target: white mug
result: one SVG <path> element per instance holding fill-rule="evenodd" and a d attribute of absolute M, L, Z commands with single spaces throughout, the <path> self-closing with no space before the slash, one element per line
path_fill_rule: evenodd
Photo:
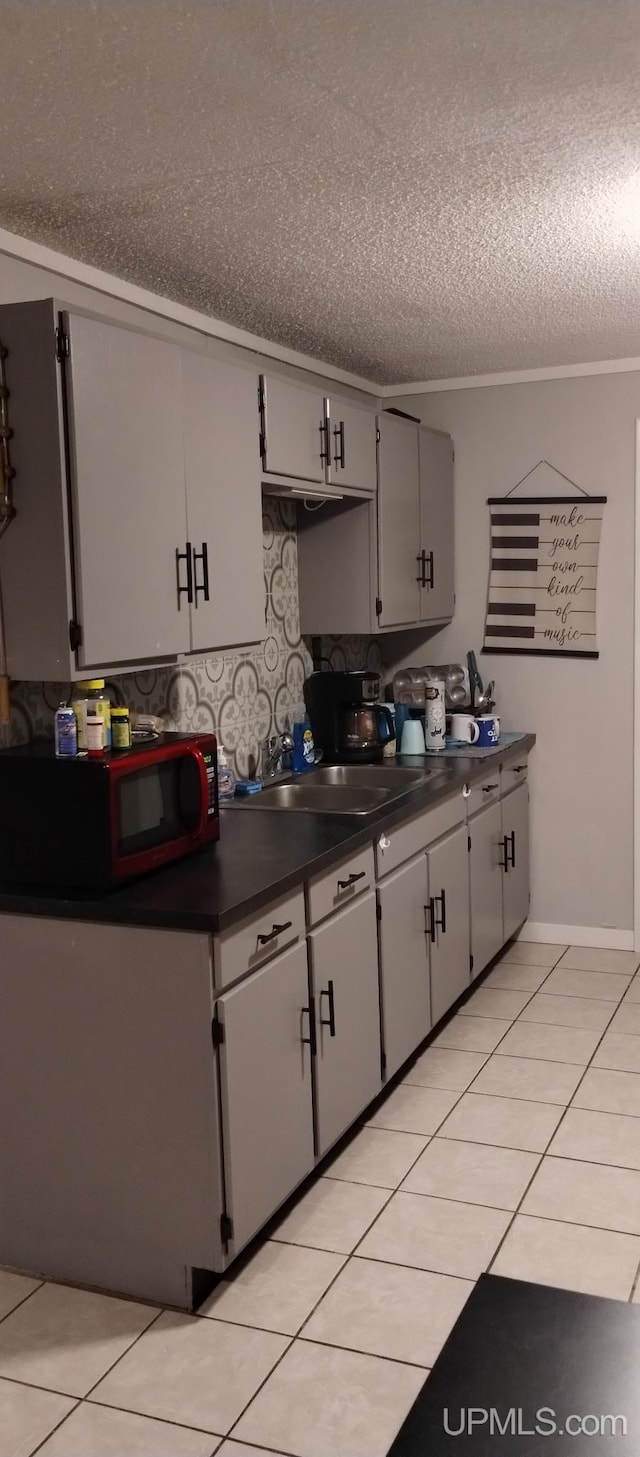
<path fill-rule="evenodd" d="M 453 714 L 451 717 L 451 738 L 456 740 L 474 744 L 478 741 L 480 734 L 478 724 L 474 717 L 468 714 Z"/>

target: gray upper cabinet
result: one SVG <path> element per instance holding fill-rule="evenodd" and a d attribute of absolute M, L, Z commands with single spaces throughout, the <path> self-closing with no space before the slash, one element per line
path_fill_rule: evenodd
<path fill-rule="evenodd" d="M 429 896 L 429 915 L 431 986 L 431 1013 L 434 1026 L 470 984 L 469 854 L 467 827 L 462 826 L 427 851 Z"/>
<path fill-rule="evenodd" d="M 420 431 L 420 559 L 419 569 L 421 577 L 419 615 L 422 622 L 450 620 L 454 611 L 454 507 L 453 484 L 453 443 L 448 435 L 423 427 Z"/>
<path fill-rule="evenodd" d="M 373 407 L 355 403 L 332 393 L 328 403 L 330 426 L 330 479 L 336 488 L 343 486 L 374 495 L 376 490 L 376 419 Z"/>
<path fill-rule="evenodd" d="M 316 1017 L 317 1055 L 315 1061 L 316 1082 L 315 1086 L 317 1153 L 323 1155 L 381 1089 L 379 996 L 375 894 L 371 891 L 331 918 L 309 936 L 311 978 Z"/>
<path fill-rule="evenodd" d="M 254 435 L 248 425 L 255 419 L 257 375 L 254 371 L 184 350 L 182 357 L 182 398 L 188 538 L 192 562 L 192 601 L 190 615 L 190 647 L 196 651 L 254 643 L 265 636 L 261 494 L 259 464 Z"/>
<path fill-rule="evenodd" d="M 318 483 L 326 482 L 330 452 L 330 438 L 324 391 L 276 374 L 260 376 L 261 424 L 261 451 L 263 472 Z"/>
<path fill-rule="evenodd" d="M 378 417 L 378 539 L 379 603 L 378 622 L 380 627 L 400 626 L 417 623 L 420 609 L 420 575 L 419 430 L 417 424 L 387 412 Z"/>
<path fill-rule="evenodd" d="M 502 814 L 503 902 L 503 941 L 509 940 L 522 925 L 527 918 L 529 910 L 529 795 L 528 786 L 525 780 L 503 798 L 501 805 Z"/>
<path fill-rule="evenodd" d="M 312 1168 L 314 1160 L 311 1061 L 309 1039 L 309 1004 L 306 944 L 298 944 L 231 991 L 220 996 L 216 1005 L 224 1039 L 219 1049 L 226 1208 L 233 1225 L 232 1246 L 236 1254 Z"/>
<path fill-rule="evenodd" d="M 383 881 L 378 890 L 380 913 L 379 931 L 382 1034 L 386 1079 L 394 1075 L 427 1034 L 431 1026 L 429 968 L 429 958 L 426 934 L 427 878 L 426 856 L 422 854 Z"/>
<path fill-rule="evenodd" d="M 256 438 L 258 370 L 226 362 L 47 299 L 0 308 L 0 337 L 8 350 L 7 371 L 11 396 L 12 456 L 16 474 L 17 515 L 0 553 L 10 676 L 17 678 L 65 681 L 107 668 L 143 666 L 191 652 L 213 651 L 257 641 L 264 636 L 260 470 Z"/>
<path fill-rule="evenodd" d="M 183 452 L 180 426 L 181 358 L 178 347 L 115 325 L 72 313 L 65 317 L 70 349 L 66 364 L 76 601 L 76 615 L 83 631 L 77 658 L 79 667 L 108 663 L 121 656 L 138 662 L 189 650 L 189 612 L 180 609 L 182 598 L 178 596 L 176 550 L 183 550 L 187 535 Z"/>
<path fill-rule="evenodd" d="M 503 872 L 502 815 L 500 803 L 496 801 L 480 812 L 470 821 L 469 832 L 471 841 L 470 864 L 471 906 L 471 949 L 473 960 L 472 972 L 474 977 L 482 971 L 499 951 L 503 943 Z"/>

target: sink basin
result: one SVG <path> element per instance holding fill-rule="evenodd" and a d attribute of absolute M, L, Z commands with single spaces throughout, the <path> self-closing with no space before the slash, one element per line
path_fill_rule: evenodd
<path fill-rule="evenodd" d="M 235 806 L 271 810 L 293 810 L 335 814 L 369 815 L 426 781 L 440 770 L 433 768 L 389 767 L 378 765 L 322 765 L 306 774 L 276 781 L 266 785 L 260 794 L 235 801 Z"/>

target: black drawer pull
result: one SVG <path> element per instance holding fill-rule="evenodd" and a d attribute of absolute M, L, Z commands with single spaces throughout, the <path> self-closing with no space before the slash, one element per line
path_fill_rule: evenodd
<path fill-rule="evenodd" d="M 482 792 L 487 793 L 491 792 L 499 788 L 499 785 L 496 783 L 493 783 L 483 786 Z"/>
<path fill-rule="evenodd" d="M 440 901 L 441 907 L 440 920 L 435 919 L 435 927 L 440 929 L 442 931 L 443 935 L 446 934 L 446 899 L 445 890 L 444 887 L 441 891 L 440 895 L 434 898 L 436 906 L 438 901 Z"/>
<path fill-rule="evenodd" d="M 292 920 L 285 923 L 274 923 L 270 932 L 263 934 L 259 934 L 257 938 L 258 945 L 266 945 L 278 937 L 292 926 Z"/>
<path fill-rule="evenodd" d="M 320 1014 L 320 1025 L 328 1027 L 331 1038 L 336 1037 L 334 993 L 334 985 L 333 980 L 329 979 L 327 984 L 327 988 L 320 991 L 320 1007 L 322 1007 L 322 998 L 327 995 L 329 1003 L 329 1014 L 327 1019 L 322 1017 L 322 1011 Z"/>
<path fill-rule="evenodd" d="M 432 550 L 427 555 L 426 560 L 429 564 L 429 570 L 425 585 L 432 589 L 434 588 L 434 555 Z"/>
<path fill-rule="evenodd" d="M 427 586 L 427 582 L 425 574 L 426 568 L 426 554 L 423 549 L 419 555 L 417 555 L 416 560 L 420 568 L 420 573 L 416 579 L 419 585 L 423 588 Z"/>
<path fill-rule="evenodd" d="M 355 883 L 363 878 L 366 878 L 366 873 L 364 872 L 351 873 L 348 878 L 343 880 L 339 879 L 337 882 L 338 889 L 342 890 L 344 889 L 348 889 Z"/>
<path fill-rule="evenodd" d="M 509 867 L 509 836 L 504 835 L 501 842 L 504 859 L 499 861 L 505 873 L 508 873 Z"/>
<path fill-rule="evenodd" d="M 515 869 L 516 865 L 516 855 L 515 851 L 516 837 L 516 833 L 514 829 L 509 836 L 511 848 L 511 868 Z"/>
<path fill-rule="evenodd" d="M 316 1022 L 315 1015 L 315 1002 L 313 997 L 310 997 L 309 1006 L 301 1008 L 301 1017 L 309 1016 L 309 1036 L 307 1037 L 301 1034 L 301 1040 L 304 1045 L 309 1045 L 312 1056 L 316 1056 L 317 1050 Z"/>
<path fill-rule="evenodd" d="M 518 765 L 513 767 L 513 772 L 517 774 L 525 773 L 527 766 L 525 765 Z"/>

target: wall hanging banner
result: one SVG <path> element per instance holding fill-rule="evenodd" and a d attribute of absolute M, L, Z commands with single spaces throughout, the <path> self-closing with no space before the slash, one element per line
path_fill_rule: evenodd
<path fill-rule="evenodd" d="M 605 497 L 575 496 L 560 497 L 490 498 L 491 530 L 491 561 L 484 643 L 484 652 L 548 654 L 570 656 L 597 657 L 596 634 L 596 597 L 598 554 Z"/>

